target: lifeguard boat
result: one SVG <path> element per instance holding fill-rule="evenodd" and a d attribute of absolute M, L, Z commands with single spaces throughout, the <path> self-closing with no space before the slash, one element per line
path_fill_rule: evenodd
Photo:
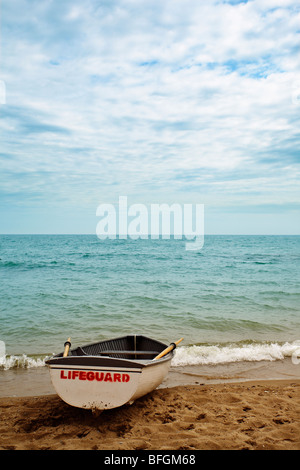
<path fill-rule="evenodd" d="M 164 379 L 168 373 L 175 348 L 182 339 L 169 345 L 141 335 L 130 335 L 122 337 L 103 341 L 71 349 L 70 338 L 65 344 L 65 351 L 54 356 L 45 362 L 49 366 L 52 383 L 59 396 L 67 403 L 75 407 L 97 410 L 101 410 L 115 408 L 131 402 L 155 389 Z"/>

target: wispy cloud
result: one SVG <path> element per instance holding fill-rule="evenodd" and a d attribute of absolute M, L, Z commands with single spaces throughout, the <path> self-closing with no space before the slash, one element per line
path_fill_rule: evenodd
<path fill-rule="evenodd" d="M 12 198 L 24 208 L 27 203 L 46 205 L 49 200 L 63 211 L 64 205 L 93 209 L 104 200 L 108 201 L 123 193 L 147 203 L 158 199 L 184 201 L 191 197 L 202 203 L 222 206 L 279 204 L 287 204 L 287 210 L 299 202 L 299 101 L 293 97 L 300 81 L 299 58 L 299 3 L 293 0 L 211 1 L 186 0 L 166 1 L 111 0 L 106 1 L 11 0 L 2 4 L 2 65 L 0 78 L 6 83 L 6 104 L 1 106 L 1 138 L 3 143 L 0 158 L 2 200 L 8 205 Z"/>

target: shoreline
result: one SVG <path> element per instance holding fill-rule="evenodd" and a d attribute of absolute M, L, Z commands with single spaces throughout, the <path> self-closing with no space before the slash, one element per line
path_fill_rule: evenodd
<path fill-rule="evenodd" d="M 300 450 L 300 380 L 286 380 L 280 379 L 198 385 L 179 385 L 157 389 L 130 405 L 125 405 L 119 408 L 104 411 L 98 416 L 94 416 L 91 411 L 70 407 L 55 394 L 23 397 L 0 397 L 0 449 L 5 450 L 172 450 L 190 451 L 209 450 Z"/>
<path fill-rule="evenodd" d="M 197 385 L 223 384 L 230 383 L 246 383 L 250 381 L 255 381 L 286 380 L 295 381 L 300 380 L 300 365 L 293 364 L 290 358 L 278 361 L 245 361 L 214 365 L 192 365 L 176 367 L 171 366 L 169 373 L 158 389 L 178 386 Z M 5 370 L 0 370 L 0 397 L 15 397 L 36 396 L 57 394 L 51 382 L 49 371 L 46 365 L 45 367 L 21 368 Z"/>

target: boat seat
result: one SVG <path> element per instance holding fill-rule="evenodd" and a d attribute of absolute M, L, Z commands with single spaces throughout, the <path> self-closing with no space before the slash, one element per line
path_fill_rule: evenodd
<path fill-rule="evenodd" d="M 129 355 L 155 355 L 155 356 L 159 354 L 159 351 L 141 351 L 123 350 L 107 350 L 99 353 L 96 355 L 110 355 L 114 354 Z"/>
<path fill-rule="evenodd" d="M 74 356 L 117 356 L 129 359 L 138 358 L 148 359 L 150 358 L 151 359 L 156 356 L 161 352 L 159 351 L 150 351 L 144 350 L 140 351 L 124 350 L 106 350 L 98 352 L 94 354 L 87 352 L 82 348 L 81 347 L 77 347 L 76 349 L 71 351 L 71 355 Z"/>
<path fill-rule="evenodd" d="M 129 359 L 151 359 L 160 353 L 157 351 L 149 351 L 145 350 L 141 351 L 123 350 L 108 350 L 100 351 L 94 354 L 90 354 L 89 352 L 84 351 L 84 348 L 79 347 L 72 351 L 72 356 L 106 356 L 116 356 L 120 358 Z"/>

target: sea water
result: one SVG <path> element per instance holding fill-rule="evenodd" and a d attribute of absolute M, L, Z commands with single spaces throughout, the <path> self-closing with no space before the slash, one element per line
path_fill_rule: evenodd
<path fill-rule="evenodd" d="M 185 240 L 167 239 L 151 240 L 133 239 L 99 240 L 95 235 L 0 235 L 0 242 L 0 369 L 44 366 L 45 357 L 62 351 L 64 342 L 70 336 L 73 347 L 129 334 L 143 334 L 167 343 L 185 337 L 177 351 L 172 365 L 219 364 L 240 361 L 272 361 L 292 356 L 300 347 L 300 236 L 206 236 L 203 248 L 199 251 L 185 251 Z"/>

